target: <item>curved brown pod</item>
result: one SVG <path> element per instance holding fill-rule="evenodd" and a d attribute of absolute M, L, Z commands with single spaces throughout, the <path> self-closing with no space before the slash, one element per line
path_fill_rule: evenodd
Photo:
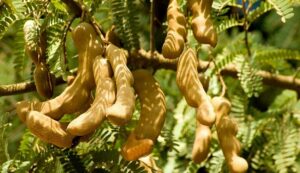
<path fill-rule="evenodd" d="M 38 64 L 37 64 L 34 71 L 34 80 L 37 92 L 42 96 L 46 98 L 51 98 L 53 94 L 54 86 L 54 78 L 51 74 L 46 64 L 42 63 Z"/>
<path fill-rule="evenodd" d="M 34 47 L 34 46 L 29 44 L 31 38 L 35 36 L 31 34 L 38 32 L 37 31 L 38 29 L 38 24 L 33 20 L 27 20 L 24 25 L 23 28 L 25 44 L 25 51 L 30 58 L 31 58 L 34 63 L 35 64 L 39 64 L 40 60 L 39 59 L 41 55 L 41 49 L 38 47 Z"/>
<path fill-rule="evenodd" d="M 221 148 L 225 157 L 226 162 L 230 171 L 233 173 L 241 173 L 246 172 L 248 168 L 248 164 L 246 160 L 238 155 L 238 152 L 239 154 L 241 148 L 240 143 L 236 137 L 236 135 L 238 131 L 237 123 L 231 119 L 228 115 L 231 106 L 229 101 L 226 99 L 222 97 L 216 97 L 212 99 L 212 102 L 215 108 L 217 115 L 216 128 L 219 141 L 220 145 Z"/>
<path fill-rule="evenodd" d="M 31 34 L 36 33 L 37 33 L 39 29 L 37 23 L 33 20 L 29 20 L 25 22 L 23 29 L 24 33 L 25 47 L 26 52 L 28 55 L 33 61 L 35 65 L 34 76 L 34 80 L 37 91 L 38 94 L 43 97 L 47 98 L 51 98 L 53 94 L 54 82 L 54 78 L 51 74 L 46 64 L 46 37 L 45 32 L 42 32 L 38 38 L 37 43 L 37 47 L 33 47 L 35 46 L 29 44 L 30 40 L 31 42 L 32 37 L 37 37 Z"/>
<path fill-rule="evenodd" d="M 67 126 L 67 124 L 59 122 L 39 112 L 35 111 L 30 111 L 26 117 L 26 124 L 28 128 L 32 133 L 43 141 L 53 144 L 59 147 L 71 147 L 74 136 L 70 134 L 65 130 Z"/>
<path fill-rule="evenodd" d="M 197 125 L 195 138 L 192 151 L 192 160 L 196 163 L 200 163 L 206 159 L 208 155 L 211 141 L 211 131 L 209 126 L 203 125 L 201 123 L 197 122 Z"/>
<path fill-rule="evenodd" d="M 180 57 L 177 65 L 176 82 L 181 92 L 190 106 L 197 108 L 197 119 L 200 123 L 204 125 L 211 126 L 215 121 L 216 117 L 213 106 L 211 103 L 210 98 L 206 93 L 199 79 L 198 74 L 197 68 L 198 64 L 198 60 L 196 55 L 193 49 L 189 48 L 182 53 Z"/>
<path fill-rule="evenodd" d="M 217 43 L 217 33 L 214 27 L 210 16 L 211 8 L 213 1 L 214 0 L 188 0 L 188 5 L 189 9 L 192 13 L 193 17 L 192 22 L 192 27 L 193 33 L 195 37 L 199 43 L 208 44 L 209 44 L 213 47 L 215 47 Z"/>
<path fill-rule="evenodd" d="M 186 26 L 186 22 L 185 17 L 181 12 L 177 3 L 177 0 L 170 0 L 167 12 L 168 30 L 166 38 L 162 48 L 162 53 L 165 58 L 175 58 L 179 57 L 183 50 L 186 37 L 187 34 L 185 26 Z"/>
<path fill-rule="evenodd" d="M 91 94 L 91 90 L 95 87 L 95 83 L 93 75 L 93 70 L 92 68 L 95 57 L 102 54 L 102 43 L 96 32 L 91 24 L 87 23 L 81 23 L 72 31 L 72 37 L 79 54 L 78 59 L 78 63 L 79 63 L 77 75 L 75 79 L 70 86 L 67 87 L 60 95 L 53 99 L 43 102 L 32 102 L 24 101 L 17 103 L 17 113 L 22 120 L 30 110 L 38 111 L 56 120 L 61 118 L 64 114 L 73 113 L 81 110 L 81 109 L 90 98 Z"/>
<path fill-rule="evenodd" d="M 124 49 L 119 48 L 112 44 L 109 44 L 106 49 L 106 57 L 109 61 L 112 67 L 116 84 L 117 91 L 116 94 L 116 101 L 112 106 L 108 107 L 107 112 L 107 117 L 111 123 L 118 125 L 123 125 L 127 123 L 131 118 L 134 110 L 135 108 L 135 98 L 134 91 L 132 87 L 133 83 L 133 77 L 130 70 L 128 69 L 127 64 L 127 59 L 128 55 L 127 51 L 123 50 Z"/>
<path fill-rule="evenodd" d="M 115 100 L 115 84 L 112 78 L 112 71 L 107 59 L 99 57 L 95 60 L 93 67 L 94 71 L 93 69 L 96 85 L 96 92 L 95 99 L 93 103 L 89 109 L 84 113 L 78 116 L 78 117 L 71 121 L 67 128 L 67 131 L 72 134 L 78 136 L 83 136 L 92 133 L 96 128 L 100 126 L 100 125 L 106 117 L 106 111 L 107 107 L 111 106 Z"/>
<path fill-rule="evenodd" d="M 131 133 L 130 136 L 122 148 L 122 153 L 123 157 L 127 160 L 136 160 L 141 157 L 150 154 L 152 150 L 153 145 L 160 133 L 163 126 L 165 120 L 166 106 L 165 96 L 158 83 L 154 78 L 150 72 L 146 70 L 141 69 L 133 72 L 134 80 L 134 88 L 140 100 L 141 106 L 140 118 L 135 128 Z"/>

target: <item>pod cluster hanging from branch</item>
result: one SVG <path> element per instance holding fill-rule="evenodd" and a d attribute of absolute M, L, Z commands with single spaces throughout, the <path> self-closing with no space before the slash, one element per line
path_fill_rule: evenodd
<path fill-rule="evenodd" d="M 114 44 L 117 41 L 110 41 L 111 35 L 107 36 L 105 42 L 98 36 L 94 26 L 82 21 L 72 32 L 73 41 L 78 53 L 78 69 L 77 76 L 61 94 L 54 98 L 43 102 L 22 101 L 17 104 L 17 113 L 21 120 L 25 122 L 30 131 L 42 140 L 60 147 L 71 147 L 77 137 L 87 136 L 94 132 L 106 119 L 111 123 L 118 126 L 124 126 L 131 120 L 136 104 L 136 94 L 141 105 L 140 116 L 135 128 L 129 134 L 121 149 L 122 156 L 127 160 L 131 161 L 150 154 L 164 124 L 166 112 L 166 105 L 165 96 L 158 83 L 150 72 L 144 69 L 135 69 L 131 71 L 127 66 L 128 52 Z M 199 61 L 195 52 L 192 48 L 185 48 L 186 36 L 186 18 L 180 11 L 176 0 L 170 0 L 167 14 L 168 26 L 168 33 L 163 48 L 163 55 L 167 58 L 179 58 L 177 66 L 176 81 L 180 91 L 190 106 L 196 108 L 196 121 L 197 125 L 195 139 L 192 151 L 192 160 L 197 163 L 202 162 L 208 156 L 211 137 L 211 127 L 215 124 L 217 129 L 218 137 L 229 168 L 233 172 L 245 172 L 248 166 L 246 161 L 238 155 L 240 145 L 235 136 L 237 132 L 237 125 L 227 116 L 230 109 L 230 102 L 220 104 L 216 98 L 211 99 L 204 89 L 199 79 L 197 69 Z M 212 1 L 196 0 L 188 0 L 188 6 L 193 15 L 191 25 L 196 39 L 202 44 L 209 44 L 215 48 L 217 42 L 217 36 L 210 18 L 210 12 Z M 32 49 L 26 44 L 27 51 L 37 67 L 35 79 L 38 92 L 45 86 L 39 86 L 38 80 L 43 78 L 44 72 L 40 67 L 44 61 L 39 50 L 43 50 L 43 45 L 41 41 L 37 49 Z M 67 123 L 59 122 L 65 114 L 77 114 L 76 118 Z M 27 30 L 34 28 L 30 22 L 24 26 L 25 38 Z M 48 98 L 52 96 L 53 89 L 51 87 L 51 95 L 40 94 Z M 95 96 L 93 100 L 92 90 L 95 90 Z M 48 77 L 51 72 L 47 71 Z"/>

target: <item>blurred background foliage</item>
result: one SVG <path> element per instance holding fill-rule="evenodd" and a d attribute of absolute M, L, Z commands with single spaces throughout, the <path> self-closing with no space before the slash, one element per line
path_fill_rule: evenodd
<path fill-rule="evenodd" d="M 199 59 L 212 61 L 216 63 L 216 69 L 208 69 L 201 75 L 209 85 L 208 92 L 212 97 L 220 94 L 221 88 L 218 78 L 218 71 L 230 63 L 234 63 L 238 71 L 238 78 L 223 76 L 227 87 L 226 97 L 231 101 L 232 105 L 230 116 L 235 118 L 239 125 L 238 137 L 242 145 L 241 155 L 249 162 L 249 172 L 277 172 L 281 173 L 300 172 L 300 110 L 299 91 L 288 90 L 271 86 L 263 85 L 261 79 L 254 73 L 258 70 L 264 70 L 277 74 L 292 75 L 299 78 L 300 40 L 300 0 L 247 0 L 244 7 L 249 7 L 249 12 L 245 15 L 242 10 L 243 6 L 241 0 L 214 0 L 212 15 L 219 34 L 218 46 L 214 49 L 198 44 L 189 29 L 188 40 L 188 45 L 197 49 Z M 144 168 L 139 166 L 141 161 L 129 162 L 123 160 L 119 153 L 122 144 L 138 119 L 139 113 L 138 103 L 133 119 L 126 127 L 115 127 L 105 122 L 87 141 L 79 143 L 76 147 L 63 150 L 42 142 L 27 131 L 25 125 L 17 118 L 15 110 L 15 102 L 22 100 L 43 100 L 36 93 L 32 92 L 13 96 L 4 96 L 0 98 L 0 169 L 2 173 L 9 172 L 145 172 Z M 75 48 L 65 27 L 72 21 L 71 28 L 75 26 L 80 20 L 73 20 L 73 16 L 69 9 L 60 1 L 56 0 L 47 1 L 39 0 L 1 0 L 0 6 L 0 85 L 28 81 L 32 81 L 32 64 L 24 51 L 24 40 L 22 30 L 25 21 L 29 19 L 37 20 L 47 31 L 47 61 L 52 73 L 65 79 L 68 74 L 75 70 L 77 65 Z M 165 125 L 151 156 L 155 160 L 158 167 L 164 172 L 209 172 L 213 173 L 222 172 L 228 172 L 223 155 L 218 144 L 215 128 L 212 128 L 213 136 L 210 153 L 206 161 L 198 165 L 194 164 L 191 160 L 191 153 L 195 132 L 195 112 L 193 108 L 189 107 L 177 88 L 175 79 L 176 73 L 170 70 L 160 69 L 155 72 L 155 77 L 159 82 L 166 96 L 168 110 Z M 105 32 L 114 24 L 123 46 L 128 50 L 132 50 L 141 48 L 149 50 L 149 20 L 150 0 L 82 0 L 81 2 L 88 15 L 93 17 Z M 155 17 L 155 48 L 160 52 L 166 33 L 166 10 L 168 2 L 155 0 L 156 4 Z M 187 15 L 186 0 L 178 0 L 182 11 Z M 61 85 L 55 88 L 55 96 L 62 92 L 65 86 Z M 66 37 L 66 58 L 63 54 L 63 38 Z M 245 44 L 245 31 L 248 35 L 249 48 Z M 249 24 L 248 28 L 243 27 L 245 20 Z M 251 50 L 251 55 L 247 54 L 247 49 Z"/>

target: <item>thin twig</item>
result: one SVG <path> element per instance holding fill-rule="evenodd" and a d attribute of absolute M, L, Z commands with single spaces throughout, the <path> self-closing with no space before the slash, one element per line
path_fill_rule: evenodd
<path fill-rule="evenodd" d="M 75 15 L 71 17 L 70 20 L 67 21 L 67 24 L 64 29 L 63 38 L 63 56 L 64 56 L 63 60 L 63 64 L 65 68 L 65 69 L 63 70 L 68 71 L 67 60 L 67 55 L 66 46 L 66 42 L 67 34 L 71 25 L 75 19 L 76 17 Z"/>
<path fill-rule="evenodd" d="M 247 51 L 249 57 L 251 57 L 251 52 L 249 44 L 248 35 L 249 24 L 248 23 L 248 9 L 246 9 L 246 4 L 245 0 L 242 0 L 243 11 L 244 17 L 244 21 L 243 25 L 245 34 L 245 39 L 244 37 L 245 43 L 245 44 Z"/>
<path fill-rule="evenodd" d="M 217 74 L 217 75 L 220 81 L 222 88 L 221 95 L 219 96 L 224 97 L 226 93 L 227 87 L 224 81 L 223 77 L 220 73 L 219 71 Z M 217 66 L 215 61 L 213 59 L 212 61 L 214 64 L 214 66 Z"/>
<path fill-rule="evenodd" d="M 150 15 L 150 47 L 151 57 L 155 56 L 154 55 L 154 49 L 155 51 L 154 45 L 155 47 L 154 43 L 155 39 L 154 41 L 154 18 L 155 14 L 154 16 L 155 4 L 155 0 L 151 0 Z"/>

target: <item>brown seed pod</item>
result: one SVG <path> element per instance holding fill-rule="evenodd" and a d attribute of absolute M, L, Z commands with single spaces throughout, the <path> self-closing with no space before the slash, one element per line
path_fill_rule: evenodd
<path fill-rule="evenodd" d="M 34 78 L 35 84 L 38 94 L 46 98 L 51 98 L 53 94 L 54 86 L 54 78 L 51 74 L 49 70 L 45 64 L 43 63 L 39 63 L 41 64 L 37 64 L 34 71 Z"/>
<path fill-rule="evenodd" d="M 39 34 L 39 30 L 38 26 L 36 22 L 32 20 L 27 20 L 29 21 L 26 21 L 23 28 L 24 32 L 25 45 L 25 49 L 28 55 L 33 61 L 35 65 L 34 76 L 35 85 L 37 90 L 37 93 L 41 96 L 47 98 L 51 98 L 53 94 L 54 80 L 54 76 L 51 75 L 49 70 L 46 64 L 46 37 L 45 33 L 47 32 L 42 32 L 38 38 L 37 43 L 37 47 L 34 46 L 36 45 L 30 45 L 30 42 L 32 42 L 32 38 L 37 37 L 33 35 L 34 33 Z"/>
<path fill-rule="evenodd" d="M 214 47 L 216 46 L 217 42 L 217 35 L 216 30 L 215 30 L 210 16 L 211 8 L 213 1 L 214 0 L 188 0 L 188 5 L 189 9 L 192 13 L 193 17 L 192 22 L 192 27 L 193 33 L 195 37 L 199 43 L 208 44 L 209 44 Z"/>
<path fill-rule="evenodd" d="M 124 50 L 119 48 L 112 44 L 109 44 L 106 49 L 106 56 L 110 63 L 112 67 L 114 73 L 114 77 L 116 82 L 117 93 L 116 97 L 116 101 L 112 106 L 107 109 L 107 117 L 111 123 L 118 125 L 123 125 L 127 123 L 131 118 L 135 107 L 135 98 L 134 91 L 132 87 L 133 83 L 133 77 L 130 71 L 127 66 L 127 61 L 128 53 Z"/>
<path fill-rule="evenodd" d="M 152 150 L 154 144 L 152 140 L 148 139 L 137 139 L 137 138 L 134 133 L 131 133 L 128 138 L 126 142 L 123 146 L 121 152 L 121 153 L 125 160 L 131 161 L 136 160 L 143 156 L 150 154 Z"/>
<path fill-rule="evenodd" d="M 141 113 L 140 118 L 137 125 L 133 131 L 133 135 L 137 141 L 141 140 L 150 139 L 154 143 L 159 135 L 163 126 L 165 118 L 166 108 L 166 103 L 164 94 L 159 85 L 150 72 L 146 70 L 141 69 L 133 72 L 134 80 L 134 88 L 140 100 L 141 106 Z M 126 160 L 136 160 L 141 157 L 147 155 L 152 152 L 152 146 L 145 147 L 149 150 L 143 150 L 143 152 L 135 153 L 134 155 L 130 155 L 129 149 L 140 147 L 139 146 L 131 145 L 133 143 L 130 137 L 125 144 L 122 149 L 122 154 Z M 145 146 L 140 145 L 141 148 Z"/>
<path fill-rule="evenodd" d="M 30 110 L 34 110 L 46 115 L 52 118 L 57 120 L 61 118 L 64 114 L 73 113 L 81 110 L 81 109 L 90 98 L 91 94 L 91 90 L 95 87 L 95 83 L 93 75 L 93 62 L 96 56 L 101 55 L 102 51 L 102 45 L 101 41 L 98 37 L 96 32 L 91 24 L 85 23 L 81 23 L 73 30 L 72 35 L 75 45 L 78 50 L 79 57 L 78 59 L 79 63 L 78 72 L 76 77 L 72 84 L 65 89 L 60 95 L 53 99 L 43 102 L 32 102 L 24 101 L 17 103 L 17 112 L 22 121 L 26 115 Z"/>
<path fill-rule="evenodd" d="M 59 147 L 71 147 L 74 136 L 65 131 L 67 124 L 62 123 L 52 119 L 49 117 L 39 112 L 35 111 L 30 111 L 26 117 L 26 124 L 28 128 L 32 133 L 43 141 L 53 144 Z"/>
<path fill-rule="evenodd" d="M 34 47 L 36 46 L 30 44 L 31 41 L 30 41 L 34 36 L 35 32 L 37 35 L 38 29 L 38 24 L 33 20 L 27 20 L 24 25 L 23 29 L 24 33 L 25 46 L 25 50 L 27 54 L 32 60 L 34 63 L 35 64 L 39 64 L 40 60 L 39 61 L 39 57 L 41 54 L 40 49 L 38 47 Z"/>
<path fill-rule="evenodd" d="M 211 103 L 210 98 L 206 93 L 199 79 L 197 70 L 198 60 L 195 53 L 193 49 L 187 48 L 181 55 L 179 59 L 177 67 L 176 80 L 178 86 L 181 92 L 184 96 L 188 104 L 193 107 L 197 108 L 197 119 L 200 123 L 204 125 L 211 126 L 215 121 L 216 116 L 213 107 Z"/>
<path fill-rule="evenodd" d="M 229 112 L 230 114 L 231 104 L 226 98 L 222 97 L 213 97 L 212 102 L 214 109 L 216 113 L 216 123 L 215 121 L 216 126 L 218 126 L 220 122 L 223 117 L 228 116 Z"/>
<path fill-rule="evenodd" d="M 103 121 L 106 117 L 106 108 L 112 105 L 115 100 L 115 84 L 111 77 L 112 75 L 111 68 L 106 58 L 97 57 L 94 63 L 93 68 L 94 75 L 96 84 L 96 94 L 95 99 L 91 107 L 84 113 L 78 116 L 78 117 L 71 121 L 67 128 L 67 131 L 72 134 L 78 136 L 83 136 L 93 132 Z"/>
<path fill-rule="evenodd" d="M 179 7 L 177 3 L 177 0 L 170 0 L 167 12 L 168 30 L 166 38 L 164 44 L 163 43 L 162 53 L 165 58 L 175 58 L 179 57 L 183 50 L 187 32 L 185 27 L 186 25 L 186 21 L 184 15 L 180 12 Z"/>
<path fill-rule="evenodd" d="M 192 160 L 196 163 L 200 163 L 206 159 L 208 155 L 211 141 L 211 131 L 209 126 L 203 125 L 201 123 L 197 122 L 196 134 L 193 147 L 192 154 Z"/>
<path fill-rule="evenodd" d="M 244 158 L 237 156 L 240 151 L 240 143 L 236 137 L 237 132 L 238 130 L 237 123 L 231 119 L 228 115 L 231 106 L 229 101 L 226 99 L 222 97 L 216 97 L 212 99 L 212 102 L 216 111 L 217 115 L 216 128 L 219 141 L 220 145 L 221 148 L 225 157 L 226 162 L 230 171 L 233 173 L 239 173 L 246 172 L 248 168 L 248 164 L 246 160 Z"/>

